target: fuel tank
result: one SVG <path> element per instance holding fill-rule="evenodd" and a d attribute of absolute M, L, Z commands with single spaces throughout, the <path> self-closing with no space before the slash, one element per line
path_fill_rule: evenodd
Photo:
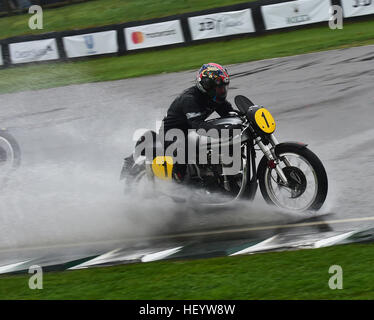
<path fill-rule="evenodd" d="M 217 139 L 216 137 L 212 136 L 199 135 L 193 131 L 188 134 L 189 143 L 198 144 L 201 146 L 208 145 L 212 146 L 216 145 L 221 144 L 221 146 L 227 144 L 232 144 L 233 140 L 232 138 L 226 138 Z M 237 117 L 229 117 L 225 118 L 219 118 L 206 121 L 212 124 L 220 130 L 225 129 L 242 129 L 242 120 Z M 240 139 L 235 140 L 240 143 Z"/>
<path fill-rule="evenodd" d="M 226 118 L 222 118 L 212 119 L 205 122 L 207 122 L 212 124 L 216 126 L 220 129 L 241 129 L 242 125 L 242 121 L 240 118 L 236 117 L 228 117 Z"/>

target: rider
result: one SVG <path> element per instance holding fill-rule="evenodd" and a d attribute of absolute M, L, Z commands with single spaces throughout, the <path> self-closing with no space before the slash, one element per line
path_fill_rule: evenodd
<path fill-rule="evenodd" d="M 221 117 L 230 115 L 230 112 L 236 112 L 232 107 L 230 103 L 226 100 L 230 79 L 226 68 L 216 63 L 203 64 L 198 73 L 195 86 L 188 88 L 179 96 L 175 99 L 169 108 L 166 116 L 163 121 L 160 131 L 161 140 L 164 142 L 163 136 L 169 129 L 180 129 L 187 135 L 188 129 L 203 129 L 207 131 L 217 127 L 205 121 L 215 110 Z M 131 169 L 134 163 L 133 155 L 129 157 L 125 158 L 124 169 L 127 171 Z M 183 179 L 186 165 L 178 165 L 178 176 Z M 169 142 L 165 141 L 164 148 L 168 146 Z"/>
<path fill-rule="evenodd" d="M 176 98 L 167 111 L 167 115 L 163 120 L 164 131 L 166 132 L 171 129 L 176 128 L 183 130 L 185 133 L 189 129 L 203 129 L 208 130 L 215 127 L 204 121 L 215 111 L 221 116 L 226 116 L 230 111 L 234 111 L 229 103 L 226 99 L 230 79 L 226 68 L 218 64 L 213 63 L 203 64 L 199 71 L 196 80 L 196 85 L 185 90 L 180 96 Z"/>

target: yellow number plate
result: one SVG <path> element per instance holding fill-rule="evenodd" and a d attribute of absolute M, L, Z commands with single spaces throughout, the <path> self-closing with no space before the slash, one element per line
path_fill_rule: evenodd
<path fill-rule="evenodd" d="M 276 124 L 274 119 L 271 114 L 267 109 L 264 108 L 258 109 L 255 114 L 255 120 L 259 128 L 266 133 L 270 134 L 274 132 L 276 127 Z"/>
<path fill-rule="evenodd" d="M 158 156 L 153 159 L 152 166 L 152 170 L 155 176 L 160 179 L 167 180 L 172 180 L 173 158 L 169 156 Z"/>

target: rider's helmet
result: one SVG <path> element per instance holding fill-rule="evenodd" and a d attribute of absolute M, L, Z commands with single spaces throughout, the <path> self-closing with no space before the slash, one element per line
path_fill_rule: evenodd
<path fill-rule="evenodd" d="M 230 81 L 228 73 L 226 68 L 218 64 L 214 63 L 209 63 L 203 65 L 200 69 L 197 76 L 197 81 L 196 85 L 201 92 L 206 93 L 209 97 L 215 101 L 219 102 L 223 102 L 227 96 L 228 86 Z"/>

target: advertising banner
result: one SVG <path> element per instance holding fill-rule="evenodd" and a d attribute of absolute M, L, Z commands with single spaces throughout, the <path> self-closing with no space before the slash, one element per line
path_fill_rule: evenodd
<path fill-rule="evenodd" d="M 30 62 L 41 61 L 53 60 L 59 58 L 56 41 L 55 39 L 46 39 L 44 40 L 37 40 L 24 42 L 14 43 L 9 44 L 10 57 L 13 64 Z"/>
<path fill-rule="evenodd" d="M 246 9 L 239 11 L 226 12 L 197 16 L 188 18 L 188 22 L 192 37 L 193 40 L 198 40 L 225 36 L 238 34 L 255 32 L 251 11 L 250 9 Z"/>
<path fill-rule="evenodd" d="M 374 14 L 374 0 L 341 0 L 341 1 L 343 8 L 344 13 L 344 17 L 350 17 Z"/>
<path fill-rule="evenodd" d="M 330 16 L 330 12 L 329 12 L 331 5 L 330 0 L 298 0 L 296 1 L 286 2 L 272 5 L 262 6 L 261 8 L 264 19 L 266 30 L 277 29 L 320 22 L 329 20 Z"/>
<path fill-rule="evenodd" d="M 71 58 L 78 57 L 94 55 L 103 54 L 114 53 L 118 51 L 117 37 L 115 29 L 110 31 L 107 31 L 94 33 L 77 35 L 73 36 L 68 36 L 63 38 L 63 42 L 67 57 Z"/>
<path fill-rule="evenodd" d="M 128 50 L 133 50 L 145 48 L 161 46 L 180 43 L 184 42 L 184 39 L 181 25 L 180 20 L 174 20 L 170 21 L 145 25 L 126 28 L 124 29 L 125 35 L 126 45 Z"/>

